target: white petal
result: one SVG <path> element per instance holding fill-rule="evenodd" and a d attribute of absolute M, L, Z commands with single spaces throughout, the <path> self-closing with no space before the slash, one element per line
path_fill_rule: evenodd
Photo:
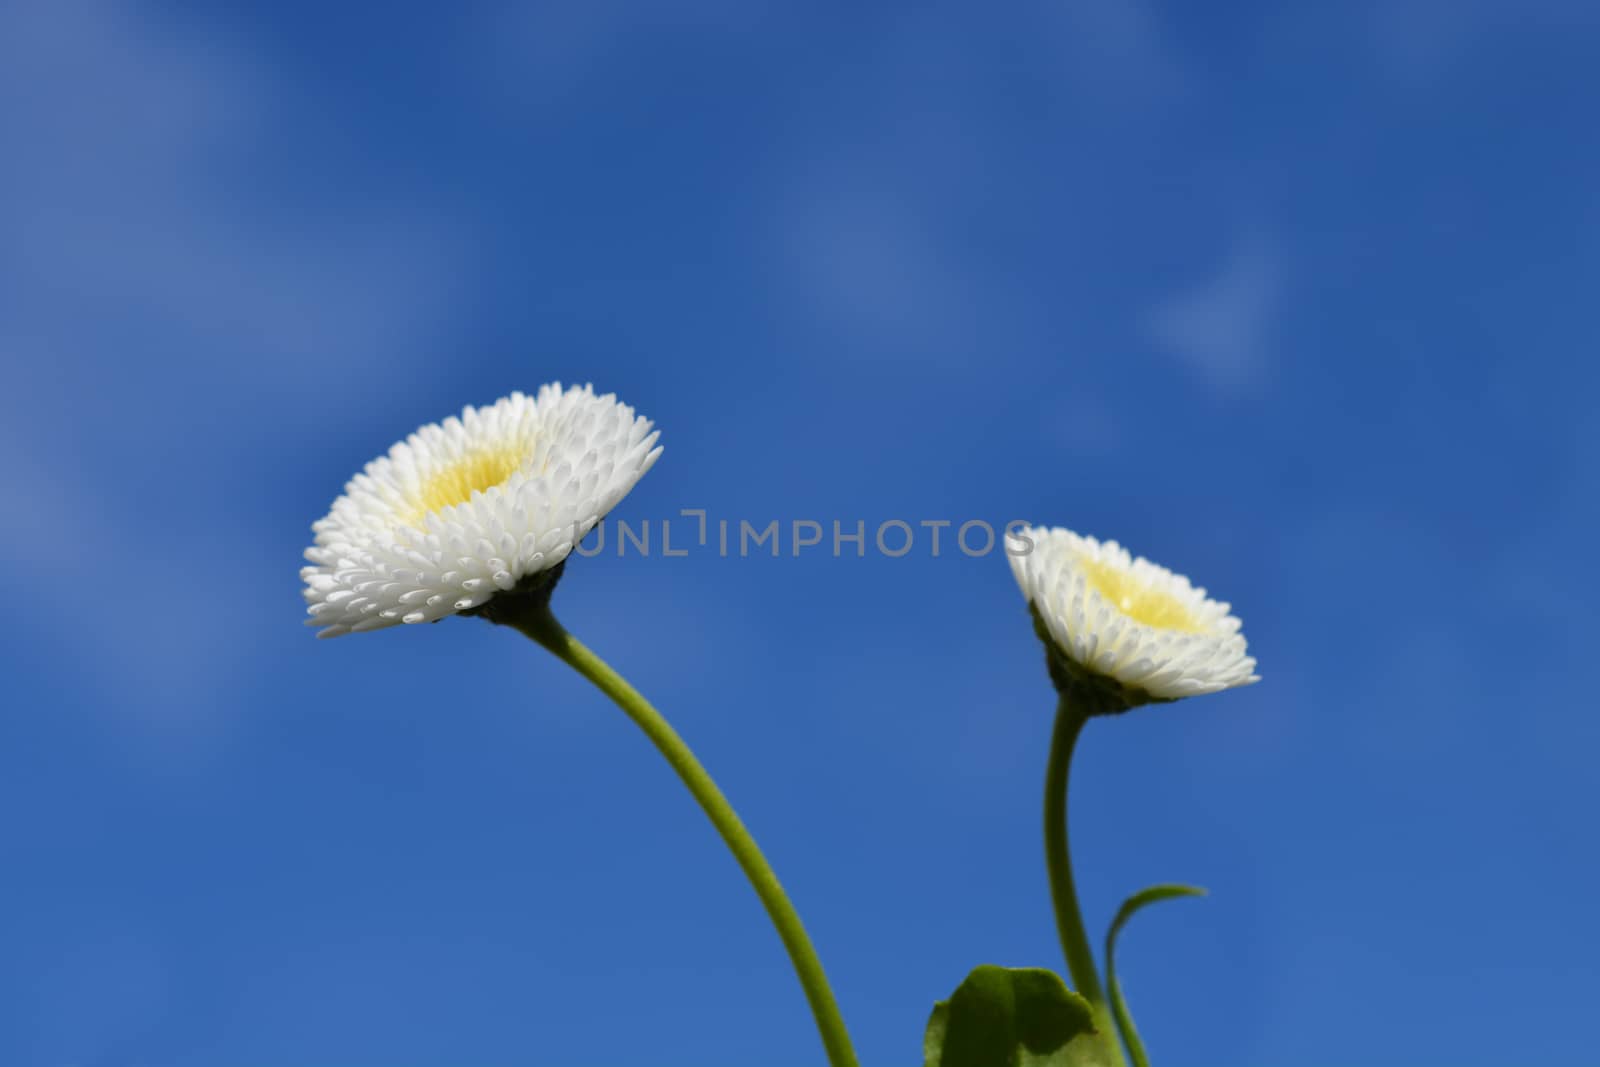
<path fill-rule="evenodd" d="M 1026 599 L 1037 609 L 1059 650 L 1079 665 L 1160 698 L 1178 698 L 1252 683 L 1260 679 L 1229 604 L 1208 599 L 1205 589 L 1193 586 L 1187 578 L 1131 553 L 1114 541 L 1100 542 L 1062 528 L 1029 527 L 1019 532 L 1034 546 L 1026 556 L 1008 556 L 1013 574 Z"/>
<path fill-rule="evenodd" d="M 541 387 L 533 398 L 517 392 L 485 408 L 466 407 L 460 414 L 420 428 L 353 476 L 326 516 L 313 524 L 314 540 L 301 573 L 310 619 L 324 637 L 434 620 L 474 606 L 567 558 L 576 537 L 588 531 L 635 485 L 660 454 L 652 424 L 611 395 L 597 396 L 589 386 L 567 388 L 554 384 Z"/>

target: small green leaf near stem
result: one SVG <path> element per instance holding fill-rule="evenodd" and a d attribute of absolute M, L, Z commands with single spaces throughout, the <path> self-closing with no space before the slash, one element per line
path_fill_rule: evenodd
<path fill-rule="evenodd" d="M 546 601 L 510 617 L 498 618 L 543 646 L 605 693 L 638 725 L 684 783 L 704 811 L 752 884 L 786 949 L 810 1005 L 831 1067 L 858 1067 L 848 1033 L 820 961 L 798 915 L 761 850 L 713 779 L 662 715 L 618 673 L 563 628 L 550 612 Z"/>
<path fill-rule="evenodd" d="M 1148 887 L 1131 896 L 1122 904 L 1107 932 L 1105 944 L 1106 977 L 1116 1024 L 1123 1040 L 1126 1044 L 1134 1067 L 1149 1067 L 1148 1058 L 1125 1002 L 1115 970 L 1115 947 L 1118 936 L 1130 918 L 1141 909 L 1151 904 L 1172 899 L 1206 895 L 1206 889 L 1180 884 L 1162 884 Z"/>

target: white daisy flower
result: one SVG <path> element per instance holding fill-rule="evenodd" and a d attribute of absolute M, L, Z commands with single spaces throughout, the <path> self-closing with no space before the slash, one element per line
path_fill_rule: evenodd
<path fill-rule="evenodd" d="M 1070 688 L 1088 713 L 1109 713 L 1156 701 L 1168 701 L 1248 684 L 1259 680 L 1238 620 L 1228 604 L 1211 600 L 1184 577 L 1130 553 L 1114 541 L 1101 542 L 1061 528 L 1026 527 L 1007 553 L 1016 578 L 1033 611 L 1037 630 L 1050 651 L 1050 667 L 1058 688 Z"/>
<path fill-rule="evenodd" d="M 556 383 L 542 387 L 534 399 L 517 392 L 486 408 L 465 407 L 461 415 L 422 427 L 353 477 L 326 517 L 313 524 L 315 544 L 304 553 L 311 564 L 301 571 L 311 624 L 322 638 L 432 620 L 480 607 L 497 594 L 548 582 L 576 544 L 625 496 L 662 453 L 651 423 L 609 394 L 597 396 L 589 385 L 564 389 Z"/>

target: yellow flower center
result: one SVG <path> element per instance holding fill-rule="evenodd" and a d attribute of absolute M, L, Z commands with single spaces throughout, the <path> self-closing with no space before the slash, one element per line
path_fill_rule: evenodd
<path fill-rule="evenodd" d="M 503 483 L 520 468 L 525 458 L 525 451 L 519 447 L 506 446 L 467 453 L 449 465 L 436 472 L 423 483 L 418 494 L 412 524 L 419 524 L 427 515 L 469 501 L 475 492 L 483 492 Z"/>
<path fill-rule="evenodd" d="M 1114 565 L 1094 560 L 1086 556 L 1079 559 L 1079 565 L 1092 587 L 1127 616 L 1137 622 L 1151 627 L 1199 634 L 1204 628 L 1181 600 L 1163 591 L 1149 588 L 1128 572 Z"/>

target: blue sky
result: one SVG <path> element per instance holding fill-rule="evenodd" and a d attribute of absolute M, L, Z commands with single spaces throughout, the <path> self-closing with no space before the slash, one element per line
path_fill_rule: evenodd
<path fill-rule="evenodd" d="M 1161 1067 L 1590 1063 L 1600 921 L 1593 911 L 1596 718 L 1581 658 L 1595 641 L 1597 285 L 1600 280 L 1599 16 L 1577 0 L 1396 0 L 1305 8 L 1090 0 L 1014 6 L 468 5 L 454 13 L 286 3 L 209 12 L 102 0 L 21 0 L 0 8 L 0 471 L 6 490 L 0 789 L 0 1062 L 21 1065 L 801 1065 L 821 1062 L 804 1003 L 756 901 L 691 802 L 619 712 L 534 646 L 474 620 L 319 643 L 302 626 L 297 571 L 310 528 L 354 470 L 420 423 L 551 380 L 595 382 L 658 421 L 667 452 L 617 514 L 658 521 L 690 506 L 736 520 L 1032 519 L 1123 541 L 1233 601 L 1261 664 L 1260 686 L 1092 724 L 1074 777 L 1074 845 L 1091 928 L 1146 882 L 1194 880 L 1214 895 L 1150 913 L 1127 936 L 1120 970 Z M 927 1009 L 978 962 L 1057 966 L 1037 816 L 1053 700 L 1026 613 L 1001 557 L 900 558 L 598 558 L 573 564 L 556 598 L 565 621 L 649 693 L 695 746 L 763 843 L 811 928 L 867 1065 L 915 1062 Z"/>

